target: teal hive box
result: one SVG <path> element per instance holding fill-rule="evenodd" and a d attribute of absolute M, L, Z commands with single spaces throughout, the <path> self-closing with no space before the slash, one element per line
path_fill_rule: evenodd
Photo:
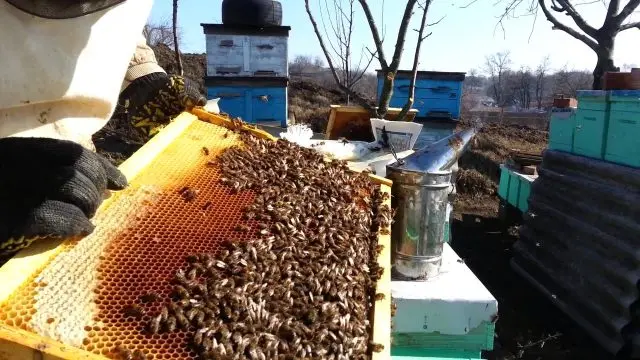
<path fill-rule="evenodd" d="M 582 90 L 577 93 L 578 103 L 578 109 L 575 116 L 575 129 L 573 149 L 573 153 L 580 155 L 603 160 L 605 149 L 609 118 L 609 91 L 595 90 Z"/>
<path fill-rule="evenodd" d="M 575 116 L 576 108 L 554 108 L 551 110 L 549 134 L 549 143 L 548 148 L 554 150 L 562 151 L 571 153 L 573 149 L 575 126 Z"/>
<path fill-rule="evenodd" d="M 530 194 L 531 190 L 531 186 L 533 182 L 537 176 L 521 174 L 517 174 L 520 179 L 520 185 L 518 199 L 518 203 L 517 207 L 521 212 L 526 213 L 528 209 L 528 198 Z"/>
<path fill-rule="evenodd" d="M 518 207 L 521 180 L 517 173 L 511 171 L 509 185 L 509 190 L 507 198 L 507 202 L 515 207 Z"/>
<path fill-rule="evenodd" d="M 609 103 L 610 91 L 600 90 L 579 90 L 576 97 L 578 102 L 578 109 L 601 111 L 604 112 L 608 111 Z"/>
<path fill-rule="evenodd" d="M 503 165 L 500 165 L 501 171 L 499 186 L 498 193 L 499 197 L 503 199 L 503 200 L 507 200 L 508 196 L 511 173 L 508 168 Z"/>
<path fill-rule="evenodd" d="M 604 158 L 608 161 L 640 168 L 640 90 L 618 90 L 612 91 L 610 99 L 610 111 L 606 145 Z"/>

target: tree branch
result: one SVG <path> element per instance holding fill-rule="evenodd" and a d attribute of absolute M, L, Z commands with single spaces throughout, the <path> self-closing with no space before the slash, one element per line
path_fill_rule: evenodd
<path fill-rule="evenodd" d="M 405 118 L 408 112 L 414 104 L 415 90 L 415 85 L 417 74 L 417 70 L 419 62 L 420 52 L 421 46 L 423 41 L 428 35 L 423 37 L 423 33 L 426 26 L 426 21 L 428 9 L 432 0 L 426 0 L 425 5 L 422 9 L 423 11 L 421 22 L 418 33 L 418 37 L 415 50 L 412 71 L 412 75 L 409 86 L 409 92 L 407 100 L 405 104 L 400 112 L 397 116 L 395 120 L 398 121 L 404 121 Z"/>
<path fill-rule="evenodd" d="M 640 0 L 630 0 L 627 4 L 622 10 L 619 14 L 615 15 L 614 19 L 614 23 L 619 27 L 621 26 L 625 26 L 626 25 L 622 25 L 623 21 L 640 6 Z M 631 28 L 633 28 L 633 26 L 629 27 L 625 27 L 625 29 L 621 29 L 621 30 L 625 30 Z"/>
<path fill-rule="evenodd" d="M 588 24 L 571 3 L 569 0 L 552 0 L 552 4 L 551 9 L 557 12 L 563 12 L 570 16 L 578 27 L 585 33 L 593 38 L 595 38 L 597 34 L 597 29 Z M 619 0 L 611 0 L 610 7 L 611 9 L 611 5 Z"/>
<path fill-rule="evenodd" d="M 390 65 L 391 71 L 397 71 L 403 50 L 407 31 L 413 11 L 413 9 L 417 1 L 418 0 L 408 0 L 405 9 L 401 23 L 399 29 L 394 54 Z"/>
<path fill-rule="evenodd" d="M 326 46 L 325 46 L 323 38 L 318 28 L 318 25 L 313 16 L 310 9 L 309 4 L 309 0 L 305 0 L 305 8 L 313 27 L 314 31 L 319 42 L 321 48 L 326 58 L 332 75 L 336 84 L 340 89 L 351 97 L 359 103 L 369 111 L 373 112 L 373 109 L 366 100 L 360 95 L 351 89 L 347 87 L 341 82 L 339 78 L 336 70 L 334 66 L 329 53 Z"/>
<path fill-rule="evenodd" d="M 366 0 L 358 0 L 358 1 L 363 9 L 368 24 L 370 28 L 376 49 L 377 56 L 379 60 L 382 71 L 386 71 L 388 67 L 388 64 L 383 50 L 381 38 L 373 16 L 369 7 Z"/>
<path fill-rule="evenodd" d="M 640 29 L 640 22 L 632 22 L 634 23 L 629 23 L 620 25 L 619 30 L 622 31 L 635 28 Z"/>
<path fill-rule="evenodd" d="M 595 51 L 599 50 L 598 49 L 598 44 L 592 39 L 584 35 L 562 23 L 552 14 L 546 6 L 544 2 L 546 0 L 538 0 L 538 3 L 548 21 L 553 24 L 553 29 L 561 30 L 584 43 Z"/>

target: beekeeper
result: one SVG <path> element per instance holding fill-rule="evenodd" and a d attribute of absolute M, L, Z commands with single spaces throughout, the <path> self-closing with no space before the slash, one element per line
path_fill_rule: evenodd
<path fill-rule="evenodd" d="M 192 83 L 180 76 L 168 76 L 156 62 L 153 51 L 139 38 L 152 6 L 152 0 L 0 0 L 0 150 L 0 256 L 10 254 L 44 237 L 68 237 L 90 234 L 94 228 L 90 220 L 102 201 L 105 190 L 119 190 L 127 187 L 127 180 L 120 171 L 95 152 L 91 136 L 105 125 L 117 107 L 125 113 L 135 126 L 151 134 L 172 116 L 195 105 L 203 105 L 205 101 Z"/>

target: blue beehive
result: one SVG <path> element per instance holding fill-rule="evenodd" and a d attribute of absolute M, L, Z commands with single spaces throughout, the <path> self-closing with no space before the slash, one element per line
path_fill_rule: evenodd
<path fill-rule="evenodd" d="M 287 127 L 288 103 L 287 93 L 288 79 L 288 39 L 290 26 L 274 26 L 264 27 L 217 24 L 201 24 L 205 33 L 207 54 L 207 70 L 205 81 L 208 99 L 220 98 L 219 105 L 221 111 L 250 123 L 277 122 L 283 127 Z"/>
<path fill-rule="evenodd" d="M 610 101 L 610 111 L 605 154 L 605 160 L 635 167 L 640 167 L 640 90 L 616 90 L 611 92 Z"/>
<path fill-rule="evenodd" d="M 465 76 L 465 72 L 451 72 L 417 71 L 413 107 L 419 111 L 416 120 L 437 118 L 442 119 L 458 119 L 460 115 L 461 102 L 463 83 Z M 412 75 L 412 71 L 404 70 L 399 70 L 396 75 L 394 85 L 390 106 L 401 108 L 405 105 L 409 95 L 410 86 L 410 80 Z M 377 93 L 379 99 L 382 89 L 385 75 L 381 70 L 377 70 Z"/>

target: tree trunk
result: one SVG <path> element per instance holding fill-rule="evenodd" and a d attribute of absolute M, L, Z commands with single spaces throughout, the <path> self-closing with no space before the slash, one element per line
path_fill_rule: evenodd
<path fill-rule="evenodd" d="M 396 71 L 391 70 L 387 69 L 383 69 L 383 74 L 384 78 L 382 90 L 379 100 L 378 108 L 376 110 L 376 117 L 382 119 L 385 117 L 390 103 L 391 98 L 393 94 L 393 89 Z"/>
<path fill-rule="evenodd" d="M 172 23 L 175 55 L 176 59 L 177 71 L 180 76 L 184 75 L 182 62 L 179 48 L 179 44 L 177 32 L 177 20 L 178 4 L 178 0 L 173 0 L 173 12 Z"/>
<path fill-rule="evenodd" d="M 596 52 L 597 58 L 597 63 L 593 73 L 593 79 L 592 90 L 603 90 L 604 72 L 611 72 L 619 70 L 615 66 L 613 61 L 614 41 L 615 35 L 606 35 L 598 39 L 599 48 Z"/>

